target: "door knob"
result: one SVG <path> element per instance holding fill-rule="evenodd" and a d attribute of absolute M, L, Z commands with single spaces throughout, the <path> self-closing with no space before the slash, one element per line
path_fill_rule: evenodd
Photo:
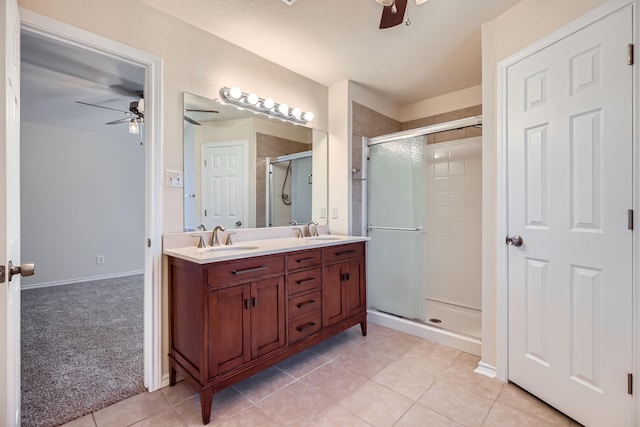
<path fill-rule="evenodd" d="M 11 281 L 12 277 L 19 274 L 23 276 L 23 277 L 30 276 L 34 275 L 35 271 L 35 263 L 23 263 L 19 266 L 13 266 L 12 261 L 9 261 L 8 265 L 9 275 L 9 281 Z"/>
<path fill-rule="evenodd" d="M 234 224 L 238 227 L 242 226 L 242 222 L 240 221 L 238 221 Z"/>
<path fill-rule="evenodd" d="M 523 240 L 521 236 L 507 236 L 506 241 L 505 241 L 507 245 L 518 247 L 522 246 L 523 242 Z"/>

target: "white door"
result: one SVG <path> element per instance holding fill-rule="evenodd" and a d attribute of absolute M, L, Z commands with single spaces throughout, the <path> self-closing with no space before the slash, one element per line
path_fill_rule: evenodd
<path fill-rule="evenodd" d="M 240 142 L 238 143 L 218 143 L 204 144 L 202 152 L 202 180 L 202 223 L 209 229 L 221 224 L 226 229 L 242 228 L 246 227 L 246 200 L 247 196 L 246 181 L 246 143 Z"/>
<path fill-rule="evenodd" d="M 15 275 L 9 282 L 8 263 L 20 264 L 20 225 L 19 164 L 20 60 L 19 56 L 20 24 L 17 0 L 5 0 L 0 8 L 3 25 L 0 26 L 3 39 L 0 43 L 4 47 L 3 64 L 4 85 L 0 85 L 0 90 L 4 93 L 2 106 L 0 112 L 0 266 L 5 268 L 5 278 L 0 277 L 0 425 L 11 427 L 20 425 L 20 275 Z"/>
<path fill-rule="evenodd" d="M 509 379 L 585 425 L 592 426 L 632 426 L 632 398 L 627 392 L 628 373 L 632 371 L 632 232 L 628 227 L 628 210 L 632 208 L 632 66 L 627 64 L 627 46 L 632 40 L 632 11 L 629 5 L 509 67 L 507 71 L 507 95 L 508 207 L 509 236 L 522 236 L 523 245 L 509 247 Z"/>

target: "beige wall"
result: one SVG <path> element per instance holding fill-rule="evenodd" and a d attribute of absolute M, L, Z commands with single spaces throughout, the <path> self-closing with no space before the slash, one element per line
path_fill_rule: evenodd
<path fill-rule="evenodd" d="M 492 366 L 496 365 L 496 256 L 497 234 L 496 213 L 497 197 L 496 178 L 497 156 L 497 124 L 496 109 L 497 77 L 497 64 L 502 60 L 532 44 L 605 2 L 604 0 L 523 0 L 502 15 L 482 26 L 483 77 L 482 86 L 483 121 L 483 248 L 483 277 L 482 362 Z"/>

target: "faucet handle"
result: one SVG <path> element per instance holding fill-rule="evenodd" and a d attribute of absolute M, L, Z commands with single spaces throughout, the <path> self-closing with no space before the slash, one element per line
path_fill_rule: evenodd
<path fill-rule="evenodd" d="M 298 227 L 293 227 L 294 235 L 297 238 L 301 238 L 303 237 L 303 233 L 302 229 Z"/>
<path fill-rule="evenodd" d="M 231 235 L 236 234 L 238 233 L 233 231 L 227 233 L 227 237 L 226 240 L 225 245 L 233 245 L 233 243 L 231 239 Z"/>
<path fill-rule="evenodd" d="M 193 234 L 190 236 L 195 237 L 199 237 L 199 240 L 197 246 L 199 248 L 206 248 L 207 246 L 202 235 L 195 235 Z"/>

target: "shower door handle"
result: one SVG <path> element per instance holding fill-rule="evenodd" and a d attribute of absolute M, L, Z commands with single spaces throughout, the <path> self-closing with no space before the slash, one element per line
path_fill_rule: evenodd
<path fill-rule="evenodd" d="M 507 236 L 505 243 L 508 245 L 518 247 L 522 246 L 523 242 L 523 240 L 521 236 Z"/>

